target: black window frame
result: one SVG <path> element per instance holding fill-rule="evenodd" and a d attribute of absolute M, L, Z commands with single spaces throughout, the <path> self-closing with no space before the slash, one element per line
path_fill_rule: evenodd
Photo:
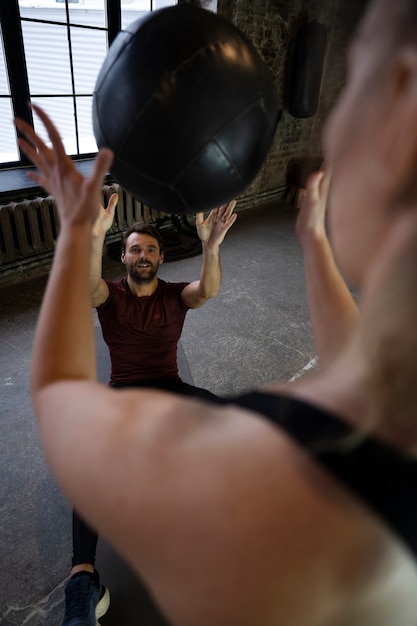
<path fill-rule="evenodd" d="M 33 126 L 33 116 L 28 104 L 31 98 L 30 94 L 23 37 L 22 26 L 22 21 L 40 21 L 35 19 L 31 20 L 21 17 L 18 0 L 0 0 L 0 22 L 2 30 L 6 70 L 8 75 L 13 115 L 22 118 Z M 105 5 L 107 21 L 107 26 L 99 27 L 87 27 L 70 22 L 69 1 L 65 0 L 67 22 L 54 22 L 52 23 L 66 26 L 68 30 L 72 27 L 86 28 L 107 32 L 107 42 L 108 48 L 121 29 L 121 0 L 106 0 Z M 18 146 L 19 160 L 7 163 L 0 163 L 0 170 L 23 167 L 31 164 Z M 74 160 L 84 160 L 92 157 L 95 153 L 81 154 L 74 156 Z M 77 109 L 75 100 L 78 94 L 73 89 L 72 97 L 75 112 Z M 78 144 L 78 122 L 75 114 L 76 134 Z M 70 47 L 70 63 L 72 68 L 72 53 Z M 153 8 L 153 0 L 151 0 L 151 11 Z M 0 95 L 1 99 L 10 97 Z"/>

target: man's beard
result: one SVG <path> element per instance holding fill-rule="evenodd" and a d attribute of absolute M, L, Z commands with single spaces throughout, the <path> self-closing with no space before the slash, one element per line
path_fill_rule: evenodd
<path fill-rule="evenodd" d="M 144 284 L 151 283 L 156 275 L 159 268 L 159 264 L 155 266 L 151 264 L 147 267 L 139 268 L 134 265 L 128 266 L 128 274 L 133 281 L 138 284 Z"/>

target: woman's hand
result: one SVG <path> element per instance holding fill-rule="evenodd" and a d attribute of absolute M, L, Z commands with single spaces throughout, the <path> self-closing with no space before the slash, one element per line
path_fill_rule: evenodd
<path fill-rule="evenodd" d="M 96 220 L 100 204 L 100 192 L 104 177 L 111 164 L 113 155 L 110 149 L 101 149 L 96 158 L 93 171 L 90 177 L 86 178 L 77 170 L 72 160 L 66 153 L 60 136 L 54 124 L 43 110 L 35 104 L 31 107 L 44 124 L 53 147 L 48 147 L 29 124 L 19 118 L 15 120 L 16 129 L 20 132 L 19 144 L 23 152 L 34 164 L 37 168 L 37 172 L 29 172 L 29 177 L 43 188 L 55 198 L 62 227 L 87 221 L 93 224 Z"/>
<path fill-rule="evenodd" d="M 325 221 L 328 193 L 330 182 L 330 171 L 323 169 L 310 175 L 307 181 L 306 189 L 302 192 L 300 208 L 296 224 L 296 233 L 300 241 L 312 234 L 319 237 L 326 236 Z"/>

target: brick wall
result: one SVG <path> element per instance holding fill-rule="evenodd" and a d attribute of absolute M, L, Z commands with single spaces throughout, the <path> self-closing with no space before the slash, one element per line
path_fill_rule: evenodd
<path fill-rule="evenodd" d="M 280 193 L 291 184 L 305 178 L 305 174 L 320 162 L 322 157 L 321 140 L 323 125 L 344 83 L 346 47 L 359 18 L 365 8 L 366 0 L 217 0 L 217 12 L 240 28 L 255 44 L 274 75 L 278 91 L 283 103 L 283 115 L 278 127 L 273 145 L 261 170 L 253 182 L 242 195 L 246 198 L 267 194 L 275 190 Z M 288 94 L 291 77 L 293 45 L 299 26 L 317 20 L 327 28 L 327 43 L 319 108 L 313 117 L 301 119 L 293 117 L 288 113 Z M 212 0 L 199 0 L 202 7 L 211 8 Z"/>

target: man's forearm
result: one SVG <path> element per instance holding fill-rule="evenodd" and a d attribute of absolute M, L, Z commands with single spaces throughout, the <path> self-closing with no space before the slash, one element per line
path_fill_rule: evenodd
<path fill-rule="evenodd" d="M 102 276 L 102 262 L 104 242 L 105 238 L 105 234 L 98 237 L 93 237 L 92 240 L 89 274 L 90 295 L 93 296 L 97 291 L 99 287 Z"/>
<path fill-rule="evenodd" d="M 203 243 L 202 246 L 202 265 L 200 275 L 200 285 L 201 295 L 206 298 L 210 298 L 216 296 L 220 288 L 222 275 L 219 246 L 210 247 Z"/>

